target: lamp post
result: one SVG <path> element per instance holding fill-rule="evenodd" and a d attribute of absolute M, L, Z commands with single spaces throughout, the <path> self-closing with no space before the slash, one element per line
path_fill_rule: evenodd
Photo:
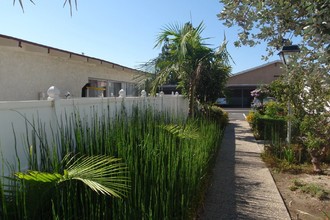
<path fill-rule="evenodd" d="M 292 60 L 291 57 L 293 54 L 301 52 L 300 51 L 300 49 L 298 45 L 289 45 L 287 46 L 283 46 L 281 51 L 278 54 L 280 57 L 283 63 L 283 64 L 287 66 L 291 61 Z M 291 141 L 291 107 L 290 98 L 288 101 L 288 112 L 287 131 L 287 142 L 290 147 Z"/>

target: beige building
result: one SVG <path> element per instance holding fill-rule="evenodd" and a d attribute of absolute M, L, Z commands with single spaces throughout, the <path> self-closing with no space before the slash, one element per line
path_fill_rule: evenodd
<path fill-rule="evenodd" d="M 251 91 L 255 89 L 261 85 L 268 84 L 277 79 L 282 73 L 282 61 L 274 61 L 269 63 L 253 68 L 243 71 L 233 75 L 228 79 L 227 86 L 228 95 L 227 99 L 228 99 L 230 105 L 234 107 L 249 107 L 253 99 L 251 96 Z"/>
<path fill-rule="evenodd" d="M 42 45 L 9 36 L 0 35 L 0 101 L 34 100 L 41 99 L 45 99 L 47 96 L 46 92 L 50 86 L 56 86 L 61 92 L 60 96 L 64 97 L 69 92 L 73 97 L 118 96 L 119 89 L 124 89 L 127 96 L 133 96 L 137 95 L 135 76 L 139 75 L 143 75 L 143 73 L 134 69 L 123 66 L 103 60 L 75 53 Z"/>

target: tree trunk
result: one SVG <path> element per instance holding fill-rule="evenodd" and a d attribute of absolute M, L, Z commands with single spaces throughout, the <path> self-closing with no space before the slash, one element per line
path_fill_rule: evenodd
<path fill-rule="evenodd" d="M 310 154 L 312 159 L 311 161 L 313 165 L 313 171 L 318 174 L 322 173 L 323 172 L 321 167 L 321 163 L 325 153 L 325 148 L 319 149 L 314 148 L 310 150 Z"/>
<path fill-rule="evenodd" d="M 194 101 L 195 97 L 195 89 L 194 82 L 190 82 L 189 91 L 189 114 L 188 112 L 189 117 L 192 117 L 193 119 L 194 115 L 194 106 L 195 108 L 194 104 L 195 100 Z"/>
<path fill-rule="evenodd" d="M 199 62 L 195 71 L 194 72 L 190 81 L 189 90 L 189 111 L 188 115 L 191 117 L 194 117 L 195 113 L 195 96 L 197 80 L 200 78 L 200 74 L 202 69 L 202 64 L 203 63 Z"/>

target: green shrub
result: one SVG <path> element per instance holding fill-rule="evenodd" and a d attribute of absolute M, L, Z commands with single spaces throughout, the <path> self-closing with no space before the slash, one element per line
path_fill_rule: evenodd
<path fill-rule="evenodd" d="M 329 124 L 330 115 L 318 115 L 308 114 L 310 115 L 305 115 L 300 125 L 300 129 L 303 134 L 304 138 L 305 136 L 304 142 L 307 147 L 311 149 L 314 148 L 320 149 L 323 147 L 329 147 L 330 139 L 329 130 L 330 132 L 330 122 Z"/>
<path fill-rule="evenodd" d="M 263 115 L 256 111 L 256 112 L 251 111 L 247 116 L 247 120 L 250 124 L 256 139 L 269 140 L 271 140 L 273 143 L 277 141 L 278 142 L 281 140 L 285 139 L 286 132 L 285 125 L 286 125 L 286 121 L 282 118 L 272 118 L 266 115 Z"/>
<path fill-rule="evenodd" d="M 271 140 L 271 144 L 276 144 L 281 142 L 281 140 L 284 140 L 286 135 L 286 122 L 284 118 L 284 113 L 285 115 L 284 109 L 282 105 L 276 102 L 271 101 L 264 105 L 263 108 L 255 111 L 250 111 L 247 116 L 247 120 L 250 124 L 256 139 L 267 140 Z"/>
<path fill-rule="evenodd" d="M 255 111 L 250 111 L 246 117 L 247 122 L 251 125 L 254 121 L 255 113 Z"/>
<path fill-rule="evenodd" d="M 265 103 L 265 108 L 264 113 L 265 115 L 271 118 L 283 118 L 285 115 L 285 107 L 281 104 L 277 102 L 271 101 L 266 104 Z"/>
<path fill-rule="evenodd" d="M 224 127 L 229 121 L 229 114 L 220 107 L 215 105 L 204 105 L 201 112 L 202 112 L 203 117 L 206 117 L 208 120 L 216 122 L 222 127 Z"/>
<path fill-rule="evenodd" d="M 268 118 L 267 116 L 263 116 L 256 119 L 256 129 L 257 129 L 261 139 L 265 140 L 269 140 L 276 141 L 284 140 L 286 136 L 286 122 L 284 119 L 278 118 Z"/>

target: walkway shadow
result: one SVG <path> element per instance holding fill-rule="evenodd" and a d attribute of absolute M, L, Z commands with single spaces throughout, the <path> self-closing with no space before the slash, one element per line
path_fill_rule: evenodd
<path fill-rule="evenodd" d="M 269 202 L 269 199 L 262 196 L 260 196 L 259 190 L 263 180 L 259 178 L 253 178 L 257 174 L 253 171 L 262 169 L 265 167 L 260 158 L 260 153 L 254 148 L 249 147 L 255 140 L 252 134 L 248 134 L 248 128 L 242 126 L 240 122 L 231 121 L 226 128 L 220 149 L 218 153 L 215 166 L 213 172 L 212 180 L 207 193 L 203 211 L 200 214 L 198 219 L 203 220 L 221 220 L 242 219 L 246 220 L 259 219 L 268 219 L 263 208 L 264 205 L 256 204 L 255 201 L 260 201 L 261 204 L 265 204 Z"/>
<path fill-rule="evenodd" d="M 214 168 L 213 173 L 211 184 L 207 193 L 202 213 L 200 213 L 199 219 L 202 220 L 229 219 L 237 219 L 236 205 L 236 201 L 235 197 L 236 193 L 235 178 L 235 152 L 236 148 L 235 143 L 235 126 L 238 126 L 234 123 L 229 123 L 226 128 L 220 149 L 217 156 L 216 163 Z"/>

